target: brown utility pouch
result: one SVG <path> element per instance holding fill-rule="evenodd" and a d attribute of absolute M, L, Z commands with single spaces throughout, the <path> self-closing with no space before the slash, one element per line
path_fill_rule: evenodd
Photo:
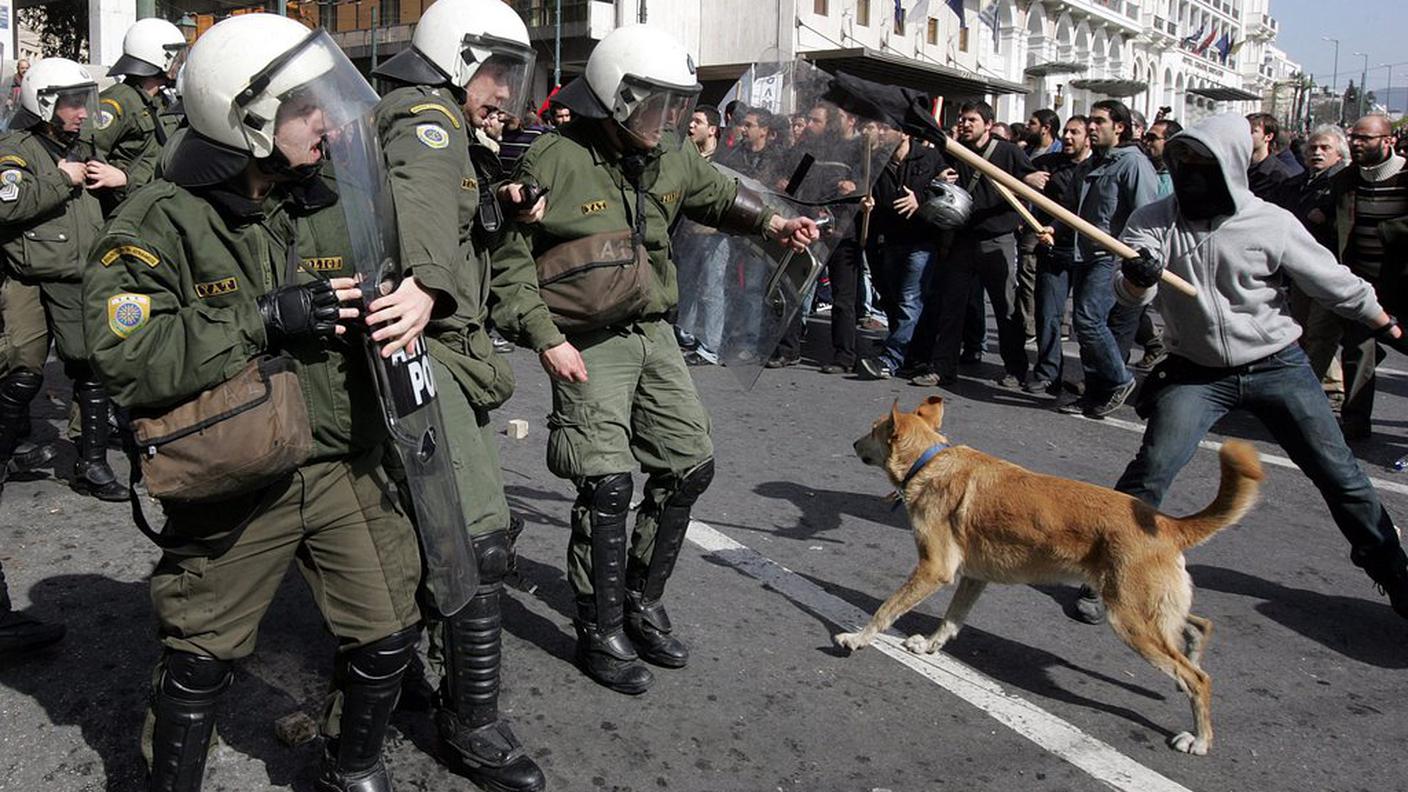
<path fill-rule="evenodd" d="M 150 495 L 161 500 L 183 503 L 202 503 L 223 500 L 264 487 L 308 461 L 313 449 L 310 420 L 293 360 L 284 356 L 264 356 L 250 362 L 239 374 L 161 415 L 135 418 L 131 421 L 144 481 Z"/>
<path fill-rule="evenodd" d="M 537 258 L 539 291 L 558 328 L 567 334 L 577 334 L 613 325 L 642 315 L 648 303 L 653 281 L 651 265 L 643 244 L 637 244 L 630 229 L 596 234 L 556 245 Z"/>

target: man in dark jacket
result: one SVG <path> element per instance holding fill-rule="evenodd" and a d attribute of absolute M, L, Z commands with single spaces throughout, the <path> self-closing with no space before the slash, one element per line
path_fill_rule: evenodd
<path fill-rule="evenodd" d="M 1279 124 L 1273 115 L 1266 113 L 1253 113 L 1246 116 L 1251 128 L 1253 151 L 1248 173 L 1249 186 L 1252 193 L 1258 197 L 1278 205 L 1286 206 L 1293 195 L 1288 186 L 1294 175 L 1286 163 L 1275 155 L 1273 148 L 1279 129 Z"/>
<path fill-rule="evenodd" d="M 1052 223 L 1056 233 L 1037 248 L 1037 359 L 1031 376 L 1022 388 L 1030 394 L 1049 393 L 1058 396 L 1063 364 L 1063 354 L 1060 331 L 1071 282 L 1070 270 L 1074 252 L 1075 234 L 1066 224 Z M 1076 209 L 1073 186 L 1078 166 L 1090 156 L 1086 116 L 1071 116 L 1062 132 L 1062 149 L 1038 157 L 1033 163 L 1038 171 L 1049 174 L 1043 192 L 1072 211 Z M 1035 212 L 1039 220 L 1050 221 L 1050 217 L 1038 208 Z"/>
<path fill-rule="evenodd" d="M 877 265 L 874 275 L 886 307 L 890 330 L 877 356 L 862 359 L 858 367 L 863 377 L 874 379 L 886 379 L 904 366 L 909 345 L 923 307 L 922 294 L 923 281 L 934 256 L 938 229 L 915 216 L 924 198 L 928 184 L 947 169 L 946 160 L 937 149 L 922 144 L 899 130 L 887 128 L 880 133 L 883 146 L 898 144 L 878 179 L 871 197 L 874 203 L 871 226 Z"/>

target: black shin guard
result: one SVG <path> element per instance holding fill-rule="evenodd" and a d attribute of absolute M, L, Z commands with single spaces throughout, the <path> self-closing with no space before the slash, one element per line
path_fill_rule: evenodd
<path fill-rule="evenodd" d="M 437 725 L 442 739 L 451 747 L 454 768 L 481 786 L 497 792 L 536 792 L 545 786 L 545 777 L 535 762 L 528 756 L 507 723 L 499 717 L 498 702 L 500 688 L 502 623 L 500 601 L 504 577 L 510 564 L 510 537 L 507 531 L 497 531 L 474 539 L 475 554 L 479 567 L 479 587 L 468 605 L 444 622 L 446 674 L 442 692 L 442 710 L 437 713 Z"/>
<path fill-rule="evenodd" d="M 371 792 L 390 789 L 390 780 L 380 757 L 387 727 L 400 690 L 401 680 L 413 654 L 419 637 L 419 629 L 412 626 L 366 646 L 341 652 L 336 663 L 336 682 L 343 695 L 340 736 L 328 743 L 318 784 L 320 790 Z"/>
<path fill-rule="evenodd" d="M 152 762 L 149 792 L 195 792 L 201 788 L 209 743 L 214 731 L 216 705 L 220 696 L 228 687 L 232 678 L 231 665 L 228 661 L 177 651 L 169 651 L 163 659 L 152 701 L 154 720 L 152 739 Z"/>
<path fill-rule="evenodd" d="M 600 683 L 619 692 L 634 694 L 643 693 L 653 681 L 653 675 L 638 662 L 638 656 L 624 632 L 626 537 L 626 528 L 632 485 L 630 474 L 623 473 L 589 479 L 579 488 L 578 507 L 589 508 L 592 595 L 577 597 L 578 661 L 588 675 Z"/>
<path fill-rule="evenodd" d="M 674 485 L 672 494 L 661 504 L 655 517 L 657 526 L 654 548 L 648 563 L 631 563 L 627 571 L 625 629 L 641 656 L 649 662 L 672 668 L 683 668 L 688 662 L 688 651 L 684 644 L 671 636 L 672 626 L 661 600 L 684 541 L 693 505 L 711 483 L 714 473 L 714 461 L 709 459 L 686 472 Z"/>
<path fill-rule="evenodd" d="M 79 408 L 81 428 L 78 459 L 75 463 L 74 484 L 82 492 L 106 501 L 123 501 L 128 499 L 127 488 L 118 481 L 107 460 L 108 443 L 110 438 L 110 401 L 100 382 L 90 376 L 74 382 L 74 398 Z"/>
<path fill-rule="evenodd" d="M 28 434 L 30 421 L 29 406 L 42 387 L 43 378 L 41 373 L 26 368 L 12 372 L 0 380 L 0 487 L 2 489 L 11 460 L 22 438 Z"/>

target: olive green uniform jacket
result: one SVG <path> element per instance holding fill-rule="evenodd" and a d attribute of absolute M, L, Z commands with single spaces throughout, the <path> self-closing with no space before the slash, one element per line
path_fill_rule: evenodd
<path fill-rule="evenodd" d="M 155 177 L 163 146 L 176 129 L 180 117 L 166 112 L 161 101 L 124 82 L 118 82 L 103 91 L 100 96 L 94 139 L 99 155 L 107 162 L 125 173 L 127 177 L 127 186 L 110 192 L 103 202 L 109 215 L 119 202 L 138 188 L 152 181 Z"/>
<path fill-rule="evenodd" d="M 511 273 L 531 273 L 532 277 L 517 277 L 519 293 L 512 296 L 518 310 L 499 324 L 538 352 L 564 340 L 537 293 L 535 258 L 559 244 L 595 234 L 631 229 L 635 210 L 635 193 L 622 171 L 619 155 L 612 151 L 599 122 L 583 119 L 540 137 L 522 157 L 513 180 L 550 188 L 546 214 L 541 222 L 527 226 L 513 223 L 495 257 L 495 266 Z M 680 214 L 704 226 L 719 227 L 737 197 L 738 182 L 720 173 L 684 140 L 665 144 L 652 152 L 641 182 L 647 193 L 644 242 L 652 268 L 653 291 L 639 318 L 664 316 L 678 303 L 677 273 L 671 257 L 670 232 Z M 764 211 L 750 231 L 761 235 L 773 212 Z"/>
<path fill-rule="evenodd" d="M 59 355 L 66 361 L 83 361 L 86 357 L 82 324 L 81 283 L 84 265 L 103 222 L 99 200 L 80 186 L 73 186 L 58 166 L 61 154 L 57 145 L 31 131 L 15 131 L 0 135 L 0 248 L 3 252 L 4 276 L 40 286 L 51 330 L 57 341 Z"/>

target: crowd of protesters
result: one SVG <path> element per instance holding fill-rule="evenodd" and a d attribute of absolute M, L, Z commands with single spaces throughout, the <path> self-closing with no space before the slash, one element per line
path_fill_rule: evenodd
<path fill-rule="evenodd" d="M 984 362 L 988 315 L 996 328 L 1000 387 L 1052 398 L 1057 410 L 1101 418 L 1120 408 L 1136 389 L 1135 373 L 1150 371 L 1167 356 L 1155 312 L 1147 306 L 1120 306 L 1111 285 L 1119 259 L 1037 207 L 1031 207 L 1042 228 L 1029 226 L 989 180 L 926 143 L 899 132 L 858 130 L 846 112 L 821 104 L 802 113 L 781 116 L 734 101 L 722 113 L 715 107 L 697 107 L 688 134 L 702 156 L 743 173 L 762 175 L 780 190 L 800 149 L 827 135 L 841 141 L 879 134 L 894 149 L 864 202 L 869 218 L 842 232 L 810 308 L 812 316 L 830 314 L 830 350 L 818 353 L 821 374 L 854 374 L 865 379 L 905 378 L 919 386 L 952 386 L 961 370 Z M 1246 116 L 1253 149 L 1247 175 L 1250 192 L 1291 212 L 1345 266 L 1374 285 L 1390 311 L 1404 291 L 1401 271 L 1408 249 L 1408 181 L 1398 149 L 1408 148 L 1381 115 L 1366 116 L 1347 131 L 1329 124 L 1302 138 L 1292 138 L 1269 113 Z M 1105 232 L 1118 237 L 1132 211 L 1173 192 L 1164 145 L 1184 128 L 1164 110 L 1152 124 L 1118 100 L 1106 100 L 1064 120 L 1052 109 L 1037 110 L 1023 123 L 1001 123 L 984 101 L 962 104 L 950 136 Z M 1303 331 L 1301 342 L 1335 407 L 1343 405 L 1342 428 L 1350 441 L 1369 437 L 1376 363 L 1384 356 L 1370 330 L 1336 316 L 1287 281 L 1288 300 Z M 704 338 L 680 332 L 690 365 L 718 364 L 723 302 L 684 299 L 690 327 L 712 326 Z M 973 196 L 972 214 L 961 228 L 941 230 L 917 211 L 934 181 L 955 183 Z M 766 365 L 777 369 L 800 364 L 805 323 L 800 316 Z M 1079 373 L 1064 365 L 1067 339 L 1079 348 Z M 881 330 L 868 346 L 858 331 Z M 727 255 L 716 239 L 715 255 Z"/>

